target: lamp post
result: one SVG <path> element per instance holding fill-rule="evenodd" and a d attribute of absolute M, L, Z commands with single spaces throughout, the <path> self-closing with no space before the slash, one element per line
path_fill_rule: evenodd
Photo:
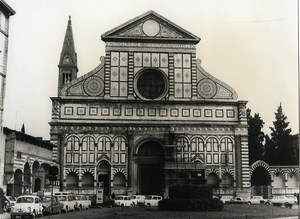
<path fill-rule="evenodd" d="M 57 179 L 58 172 L 58 168 L 55 166 L 51 166 L 48 171 L 49 175 L 49 180 L 51 183 L 51 212 L 53 215 L 53 185 L 54 181 L 58 180 Z"/>

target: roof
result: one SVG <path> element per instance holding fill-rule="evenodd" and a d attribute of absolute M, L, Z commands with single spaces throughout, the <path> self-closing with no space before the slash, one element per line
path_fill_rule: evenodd
<path fill-rule="evenodd" d="M 4 0 L 0 0 L 0 7 L 1 11 L 2 11 L 4 12 L 6 16 L 10 16 L 15 14 L 16 13 Z"/>
<path fill-rule="evenodd" d="M 141 41 L 156 42 L 165 42 L 163 41 L 181 43 L 197 44 L 201 40 L 199 38 L 188 31 L 182 28 L 155 12 L 151 10 L 147 12 L 126 22 L 123 24 L 105 33 L 101 36 L 102 40 L 106 42 L 114 41 L 115 42 L 126 41 L 137 42 Z"/>
<path fill-rule="evenodd" d="M 52 150 L 52 149 L 54 145 L 47 141 L 45 141 L 41 139 L 24 133 L 4 127 L 3 130 L 4 133 L 7 134 L 15 133 L 16 139 L 20 141 L 21 141 L 38 146 L 39 147 L 46 148 L 44 149 Z"/>

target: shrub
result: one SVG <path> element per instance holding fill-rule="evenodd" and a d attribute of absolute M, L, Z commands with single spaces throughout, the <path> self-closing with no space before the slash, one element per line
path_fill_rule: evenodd
<path fill-rule="evenodd" d="M 195 199 L 212 198 L 213 194 L 213 190 L 212 187 L 209 187 L 205 185 L 178 185 L 174 186 L 170 186 L 169 189 L 169 198 L 172 199 Z"/>
<path fill-rule="evenodd" d="M 219 199 L 207 198 L 204 198 L 200 199 L 169 199 L 161 200 L 159 203 L 159 210 L 166 211 L 219 211 L 223 210 L 224 205 L 223 204 Z"/>

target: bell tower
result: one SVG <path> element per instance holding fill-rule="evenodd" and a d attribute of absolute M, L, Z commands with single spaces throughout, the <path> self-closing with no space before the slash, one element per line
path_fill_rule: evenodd
<path fill-rule="evenodd" d="M 77 65 L 77 53 L 75 52 L 75 48 L 72 29 L 71 16 L 69 16 L 69 18 L 66 31 L 62 49 L 60 57 L 59 65 L 58 66 L 59 70 L 58 85 L 58 96 L 61 96 L 60 92 L 63 86 L 68 83 L 72 81 L 73 79 L 77 78 L 77 74 L 78 70 Z"/>

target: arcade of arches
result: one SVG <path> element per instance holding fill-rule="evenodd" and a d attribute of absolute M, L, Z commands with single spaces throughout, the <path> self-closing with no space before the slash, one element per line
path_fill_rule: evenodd
<path fill-rule="evenodd" d="M 233 189 L 235 185 L 233 162 L 234 144 L 230 137 L 224 137 L 220 138 L 207 136 L 206 139 L 198 137 L 184 136 L 176 137 L 174 141 L 175 145 L 171 147 L 166 147 L 163 143 L 164 135 L 157 135 L 163 138 L 143 138 L 143 140 L 135 141 L 128 136 L 122 135 L 93 135 L 89 134 L 75 135 L 66 136 L 65 151 L 65 165 L 63 179 L 64 177 L 64 187 L 68 190 L 74 190 L 89 194 L 94 192 L 94 189 L 101 185 L 104 189 L 104 194 L 108 195 L 112 193 L 119 194 L 125 194 L 129 191 L 128 187 L 133 188 L 132 192 L 142 194 L 162 194 L 166 192 L 167 186 L 175 184 L 197 183 L 201 183 L 201 179 L 207 179 L 207 183 L 215 188 L 229 189 Z M 204 157 L 216 157 L 215 155 L 220 156 L 222 165 L 220 165 L 218 160 L 208 160 Z M 74 165 L 80 165 L 79 168 L 74 168 Z M 135 145 L 130 147 L 129 142 Z M 130 172 L 131 178 L 128 177 L 128 172 Z M 130 158 L 132 162 L 128 161 Z"/>
<path fill-rule="evenodd" d="M 21 194 L 30 194 L 34 192 L 37 192 L 42 190 L 48 192 L 50 191 L 50 182 L 48 179 L 48 170 L 51 164 L 47 163 L 41 163 L 41 165 L 38 161 L 34 161 L 32 162 L 26 162 L 23 166 L 22 168 L 17 168 L 14 172 L 13 177 L 8 181 L 7 186 L 7 192 L 6 190 L 7 195 L 16 196 L 20 195 Z"/>

